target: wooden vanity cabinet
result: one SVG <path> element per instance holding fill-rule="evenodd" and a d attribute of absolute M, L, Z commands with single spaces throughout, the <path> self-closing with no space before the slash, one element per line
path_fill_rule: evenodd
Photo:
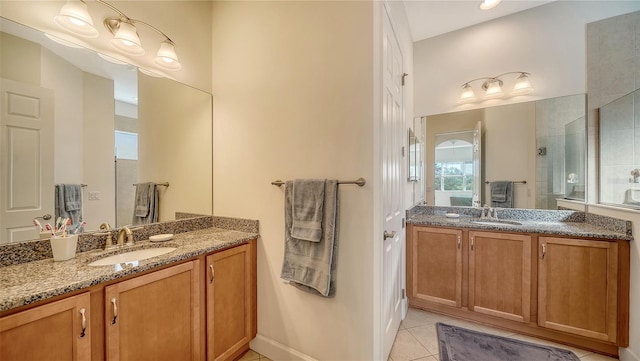
<path fill-rule="evenodd" d="M 538 325 L 544 327 L 591 338 L 613 342 L 617 342 L 618 268 L 618 244 L 614 242 L 596 241 L 550 237 L 540 237 L 538 241 L 539 245 L 538 303 L 539 307 Z"/>
<path fill-rule="evenodd" d="M 528 323 L 530 321 L 531 289 L 531 236 L 492 232 L 469 231 L 469 310 L 511 320 Z"/>
<path fill-rule="evenodd" d="M 202 281 L 200 275 L 200 260 L 194 260 L 140 276 L 105 287 L 105 313 L 106 359 L 115 361 L 120 360 L 201 360 L 200 346 L 200 286 Z"/>
<path fill-rule="evenodd" d="M 91 333 L 89 327 L 90 297 L 88 292 L 43 305 L 0 318 L 0 360 L 6 361 L 17 360 L 71 360 L 78 361 L 91 360 Z"/>
<path fill-rule="evenodd" d="M 255 251 L 255 240 L 250 243 L 212 254 L 206 257 L 206 271 L 205 275 L 206 289 L 207 349 L 207 361 L 233 360 L 249 348 L 249 342 L 256 336 L 255 307 L 256 293 L 255 272 L 255 257 L 252 256 Z"/>
<path fill-rule="evenodd" d="M 629 240 L 590 240 L 567 237 L 553 237 L 539 234 L 512 233 L 422 226 L 407 224 L 407 284 L 409 305 L 420 308 L 497 326 L 506 329 L 616 356 L 619 347 L 627 347 L 629 343 L 629 309 L 630 259 Z M 461 250 L 457 248 L 458 242 L 462 244 Z"/>
<path fill-rule="evenodd" d="M 429 302 L 456 307 L 462 307 L 462 275 L 463 271 L 462 264 L 462 231 L 458 230 L 423 227 L 413 227 L 412 236 L 412 241 L 407 249 L 407 288 L 410 301 L 419 302 Z"/>

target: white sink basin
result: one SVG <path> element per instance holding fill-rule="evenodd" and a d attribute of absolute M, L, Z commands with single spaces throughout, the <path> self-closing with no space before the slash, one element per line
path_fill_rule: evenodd
<path fill-rule="evenodd" d="M 516 221 L 496 220 L 484 220 L 482 221 L 472 221 L 472 223 L 477 224 L 485 225 L 500 226 L 518 226 L 523 224 L 521 223 Z"/>
<path fill-rule="evenodd" d="M 160 247 L 156 248 L 150 248 L 132 251 L 124 253 L 118 254 L 103 258 L 97 260 L 88 264 L 90 266 L 103 266 L 114 265 L 124 263 L 129 263 L 133 262 L 147 259 L 165 254 L 176 250 L 176 247 Z"/>

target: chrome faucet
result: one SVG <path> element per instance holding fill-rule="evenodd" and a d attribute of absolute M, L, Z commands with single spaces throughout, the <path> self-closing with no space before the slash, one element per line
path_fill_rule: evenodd
<path fill-rule="evenodd" d="M 125 234 L 127 239 L 126 245 L 130 246 L 134 244 L 132 231 L 126 226 L 122 226 L 124 227 L 121 227 L 117 234 L 117 246 L 121 246 L 125 245 L 124 240 Z"/>

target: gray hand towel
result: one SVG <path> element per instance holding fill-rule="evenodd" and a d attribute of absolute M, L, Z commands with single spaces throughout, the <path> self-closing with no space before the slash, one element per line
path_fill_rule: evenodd
<path fill-rule="evenodd" d="M 149 182 L 136 185 L 136 189 L 134 209 L 132 224 L 134 225 L 156 223 L 159 219 L 159 193 L 157 185 L 153 182 Z"/>
<path fill-rule="evenodd" d="M 296 179 L 293 183 L 292 218 L 291 237 L 297 239 L 315 242 L 319 242 L 322 237 L 322 228 L 323 210 L 325 186 L 325 180 L 304 180 Z"/>
<path fill-rule="evenodd" d="M 491 206 L 494 207 L 509 208 L 513 208 L 513 182 L 509 181 L 495 181 L 490 183 L 490 188 Z"/>
<path fill-rule="evenodd" d="M 70 218 L 72 223 L 69 228 L 75 227 L 77 224 L 81 223 L 83 219 L 82 214 L 82 202 L 81 185 L 61 184 L 56 184 L 54 190 L 54 205 L 55 217 L 66 218 Z M 67 196 L 67 189 L 69 193 Z"/>
<path fill-rule="evenodd" d="M 64 195 L 65 209 L 68 211 L 76 211 L 81 209 L 82 205 L 82 201 L 81 184 L 64 184 Z"/>
<path fill-rule="evenodd" d="M 293 222 L 292 209 L 293 181 L 285 182 L 285 250 L 281 274 L 281 278 L 290 281 L 290 284 L 304 291 L 318 295 L 329 297 L 335 295 L 337 242 L 338 184 L 337 180 L 326 180 L 324 191 L 324 210 L 322 220 L 322 239 L 318 242 L 310 242 L 293 238 L 290 231 Z"/>

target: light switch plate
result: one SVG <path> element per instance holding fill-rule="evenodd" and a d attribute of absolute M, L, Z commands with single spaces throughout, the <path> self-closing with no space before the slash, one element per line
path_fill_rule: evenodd
<path fill-rule="evenodd" d="M 88 199 L 91 200 L 100 200 L 100 197 L 101 195 L 99 191 L 92 191 L 88 192 Z"/>

